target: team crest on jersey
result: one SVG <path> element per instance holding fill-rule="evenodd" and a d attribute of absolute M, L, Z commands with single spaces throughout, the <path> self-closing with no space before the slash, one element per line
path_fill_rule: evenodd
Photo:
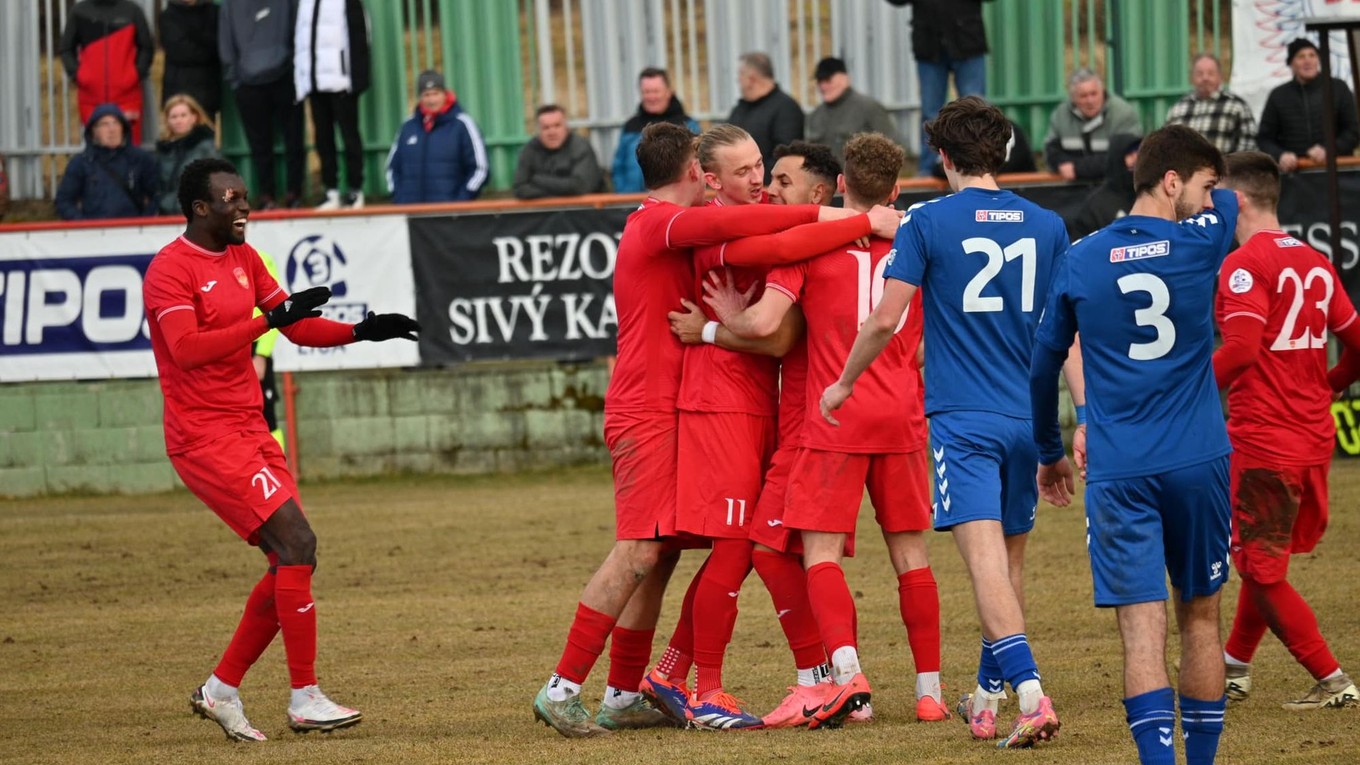
<path fill-rule="evenodd" d="M 1021 210 L 976 210 L 976 222 L 992 222 L 1019 223 L 1024 221 L 1024 212 Z"/>
<path fill-rule="evenodd" d="M 1285 236 L 1274 240 L 1275 245 L 1279 247 L 1300 247 L 1304 246 L 1302 242 L 1292 236 Z"/>
<path fill-rule="evenodd" d="M 233 269 L 233 273 L 238 283 L 242 288 L 249 289 L 250 285 L 249 280 L 244 270 L 240 266 Z"/>
<path fill-rule="evenodd" d="M 1149 258 L 1166 256 L 1170 254 L 1170 240 L 1161 240 L 1156 242 L 1118 247 L 1110 249 L 1110 262 L 1115 263 Z"/>
<path fill-rule="evenodd" d="M 1229 282 L 1229 289 L 1236 294 L 1241 294 L 1250 291 L 1254 285 L 1254 281 L 1250 273 L 1244 269 L 1238 268 L 1230 275 Z"/>

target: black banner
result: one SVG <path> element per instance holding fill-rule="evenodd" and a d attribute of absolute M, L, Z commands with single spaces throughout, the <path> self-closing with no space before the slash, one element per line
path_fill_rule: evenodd
<path fill-rule="evenodd" d="M 575 360 L 614 354 L 617 325 L 612 285 L 618 240 L 627 217 L 635 206 L 617 208 L 560 210 L 442 217 L 411 217 L 409 230 L 418 319 L 423 327 L 419 347 L 422 363 L 436 366 L 470 360 L 543 358 Z"/>

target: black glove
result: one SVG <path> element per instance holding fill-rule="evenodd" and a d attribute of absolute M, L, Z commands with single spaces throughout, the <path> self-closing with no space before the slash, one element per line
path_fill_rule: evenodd
<path fill-rule="evenodd" d="M 332 295 L 328 286 L 318 286 L 292 294 L 276 307 L 265 314 L 268 326 L 272 328 L 281 328 L 306 318 L 320 317 L 321 313 L 317 308 L 327 302 Z"/>
<path fill-rule="evenodd" d="M 369 311 L 367 318 L 355 325 L 353 332 L 355 339 L 361 341 L 382 341 L 399 338 L 417 341 L 414 332 L 421 330 L 420 326 L 413 318 L 400 314 L 376 314 Z"/>

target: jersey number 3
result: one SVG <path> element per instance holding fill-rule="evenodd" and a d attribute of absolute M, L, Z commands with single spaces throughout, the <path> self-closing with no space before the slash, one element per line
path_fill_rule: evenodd
<path fill-rule="evenodd" d="M 1165 282 L 1156 275 L 1149 273 L 1133 273 L 1120 277 L 1116 283 L 1122 293 L 1146 292 L 1152 301 L 1147 308 L 1134 309 L 1134 318 L 1137 325 L 1153 327 L 1157 335 L 1151 342 L 1130 344 L 1128 355 L 1130 359 L 1137 361 L 1151 361 L 1167 355 L 1173 349 L 1176 339 L 1176 327 L 1165 314 L 1170 305 L 1170 294 Z"/>
<path fill-rule="evenodd" d="M 1021 295 L 1021 310 L 1026 313 L 1033 312 L 1036 275 L 1036 263 L 1037 253 L 1035 238 L 1021 238 L 1003 249 L 996 241 L 983 237 L 973 237 L 964 240 L 962 244 L 965 254 L 981 253 L 987 255 L 987 263 L 966 285 L 963 294 L 963 311 L 967 313 L 980 312 L 999 312 L 1004 310 L 1004 298 L 1000 296 L 982 296 L 983 291 L 991 281 L 1001 273 L 1005 264 L 1017 258 L 1021 259 L 1022 272 Z"/>

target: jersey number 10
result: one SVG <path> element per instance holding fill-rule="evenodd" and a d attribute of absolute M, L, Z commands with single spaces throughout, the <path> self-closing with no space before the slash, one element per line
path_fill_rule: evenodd
<path fill-rule="evenodd" d="M 888 258 L 881 258 L 876 266 L 872 265 L 870 252 L 859 250 L 847 250 L 857 261 L 857 309 L 858 325 L 862 326 L 872 311 L 881 300 L 885 287 L 885 279 L 884 275 L 888 262 Z M 903 328 L 908 317 L 909 307 L 903 313 L 894 331 L 894 335 Z"/>
<path fill-rule="evenodd" d="M 1021 238 L 1003 249 L 996 241 L 983 237 L 973 237 L 964 240 L 962 244 L 965 254 L 981 253 L 987 255 L 987 263 L 965 286 L 963 294 L 963 311 L 967 313 L 980 312 L 999 312 L 1004 310 L 1004 298 L 1000 296 L 982 296 L 983 291 L 991 281 L 999 275 L 1006 263 L 1020 257 L 1022 266 L 1021 299 L 1021 310 L 1026 313 L 1032 312 L 1034 307 L 1037 250 L 1035 238 Z"/>

